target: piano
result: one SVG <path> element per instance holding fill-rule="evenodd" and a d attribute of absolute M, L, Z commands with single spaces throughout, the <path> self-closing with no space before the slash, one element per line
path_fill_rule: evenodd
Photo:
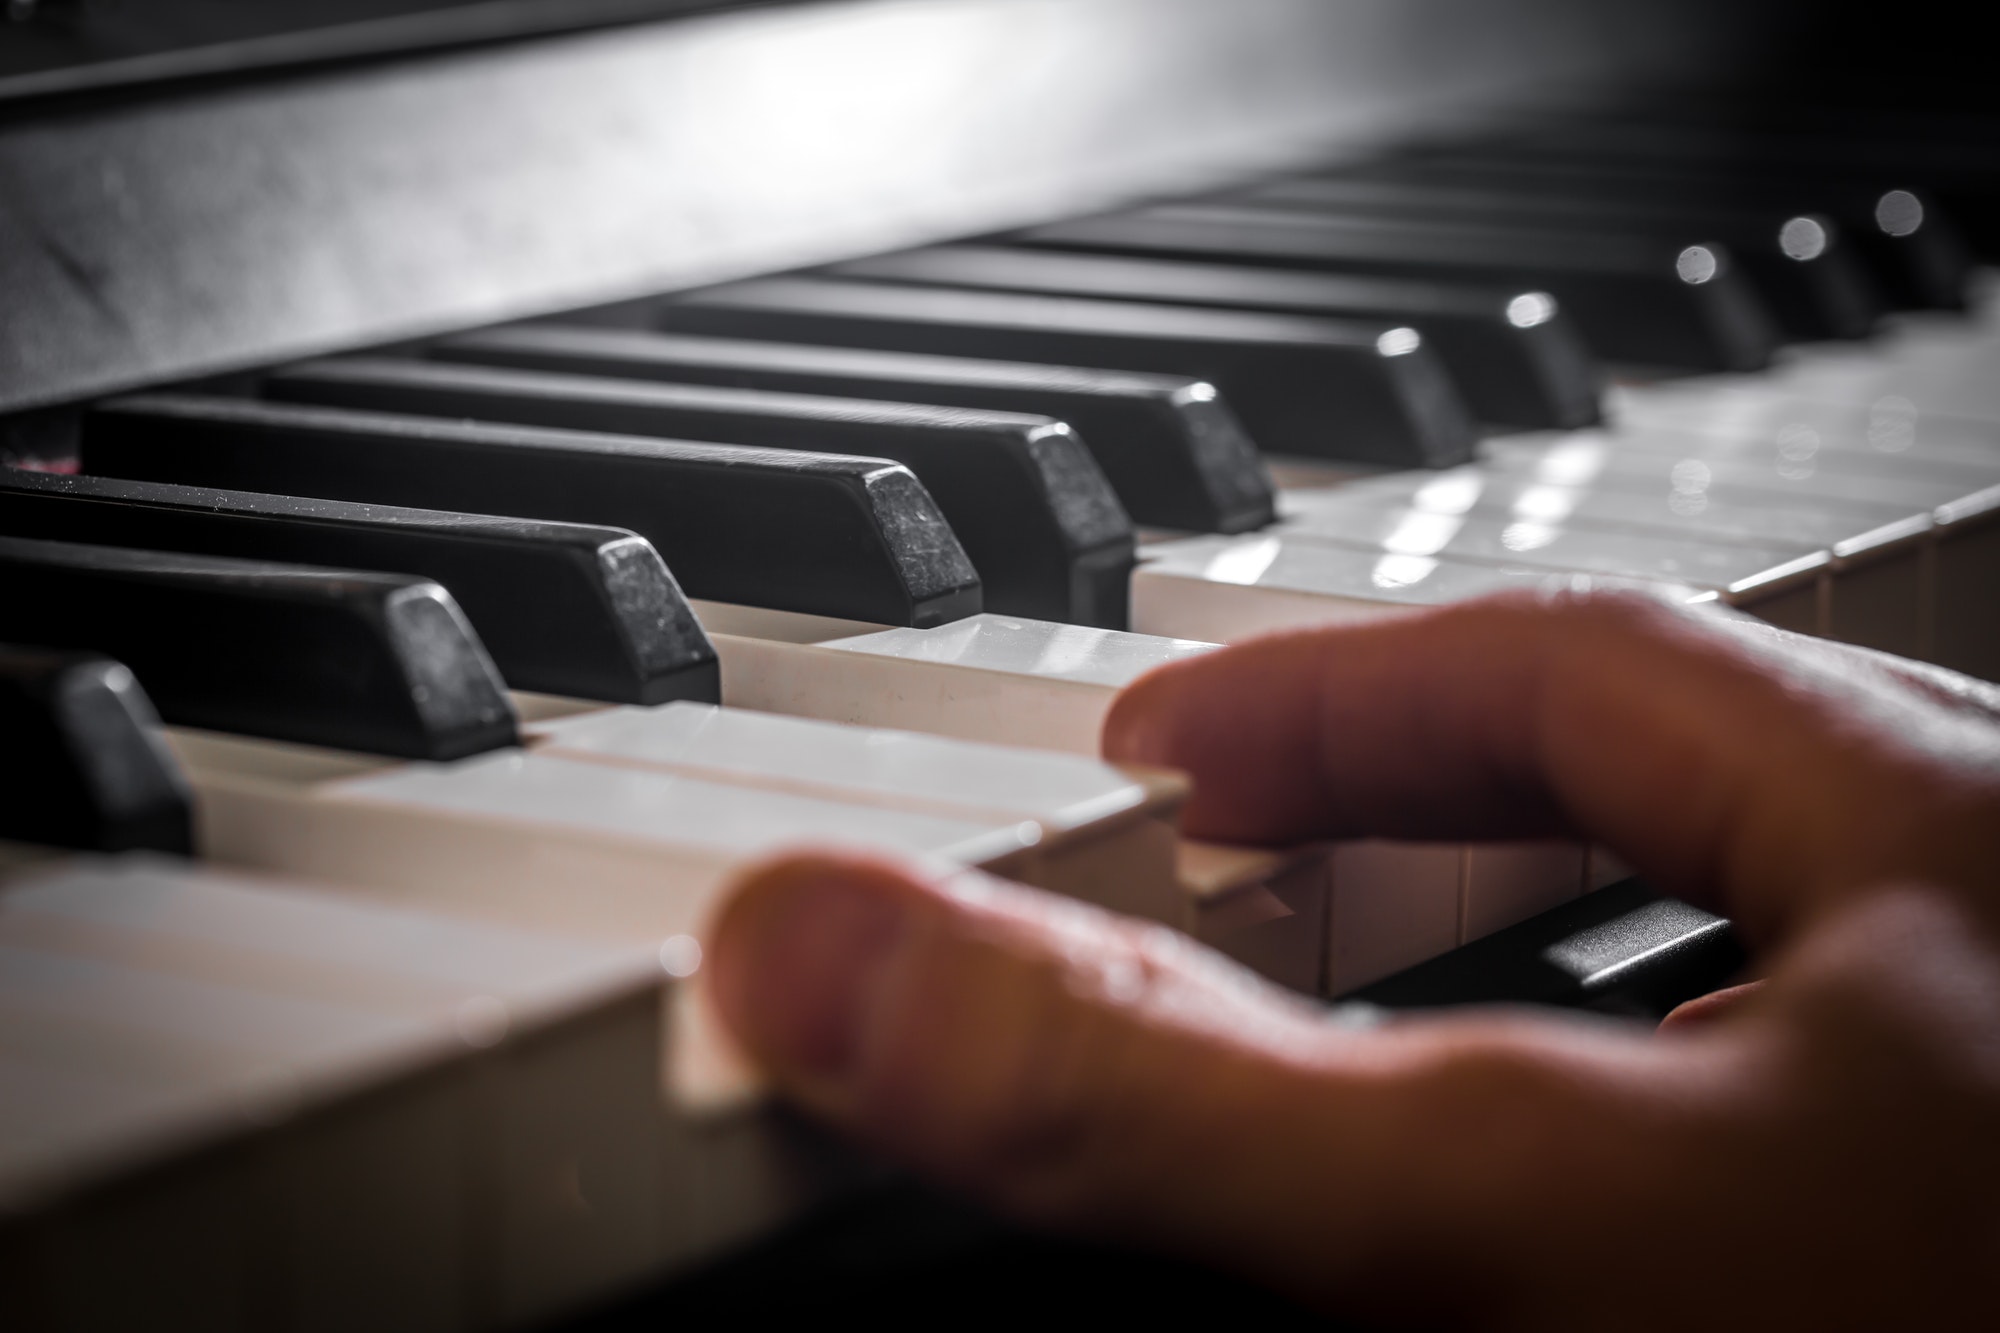
<path fill-rule="evenodd" d="M 1116 688 L 1149 668 L 1274 628 L 1356 621 L 1509 588 L 1629 587 L 2000 679 L 2000 287 L 2000 121 L 1949 39 L 1885 44 L 1807 6 L 1628 5 L 1276 0 L 866 0 L 740 5 L 644 0 L 338 0 L 288 7 L 18 0 L 0 24 L 0 954 L 0 1282 L 10 1327 L 614 1327 L 663 1315 L 927 1307 L 995 1286 L 1029 1309 L 1210 1310 L 1282 1324 L 1296 1313 L 1216 1278 L 1014 1232 L 857 1158 L 767 1102 L 707 1013 L 700 977 L 706 915 L 732 870 L 773 847 L 826 838 L 950 860 L 1172 925 L 1326 1004 L 1531 1003 L 1646 1017 L 1725 981 L 1743 961 L 1725 921 L 1652 892 L 1603 849 L 1559 842 L 1220 848 L 1177 837 L 1181 776 L 1101 763 L 1095 733 Z"/>

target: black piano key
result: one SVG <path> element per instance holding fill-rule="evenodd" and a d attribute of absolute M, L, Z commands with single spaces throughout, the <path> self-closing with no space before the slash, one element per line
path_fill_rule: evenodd
<path fill-rule="evenodd" d="M 845 348 L 682 336 L 609 328 L 538 324 L 500 328 L 443 340 L 428 347 L 428 355 L 447 360 L 629 378 L 1032 413 L 1066 421 L 1078 430 L 1135 522 L 1165 528 L 1235 534 L 1264 526 L 1275 519 L 1272 483 L 1246 434 L 1213 386 L 1188 377 Z"/>
<path fill-rule="evenodd" d="M 80 432 L 81 469 L 89 473 L 235 489 L 606 525 L 630 529 L 653 543 L 689 596 L 879 623 L 924 627 L 958 619 L 981 610 L 978 576 L 931 497 L 908 470 L 887 460 L 781 451 L 200 397 L 159 395 L 113 401 L 85 413 Z"/>
<path fill-rule="evenodd" d="M 396 575 L 7 537 L 0 539 L 0 575 L 9 591 L 0 611 L 0 639 L 110 654 L 128 665 L 167 723 L 405 758 L 448 761 L 516 742 L 513 708 L 493 664 L 449 593 L 430 580 Z"/>
<path fill-rule="evenodd" d="M 1286 270 L 1071 253 L 1023 248 L 966 245 L 934 247 L 845 263 L 829 272 L 864 279 L 1378 321 L 1416 328 L 1441 357 L 1473 413 L 1483 421 L 1525 428 L 1578 428 L 1600 421 L 1600 371 L 1571 320 L 1547 293 Z"/>
<path fill-rule="evenodd" d="M 1604 888 L 1359 990 L 1350 998 L 1393 1010 L 1503 1003 L 1582 1008 L 1658 1019 L 1677 1004 L 1731 983 L 1748 960 L 1730 921 L 1678 900 L 1662 897 L 1634 878 Z"/>
<path fill-rule="evenodd" d="M 266 396 L 289 401 L 606 432 L 891 458 L 909 468 L 936 500 L 979 574 L 988 611 L 1124 629 L 1136 543 L 1130 521 L 1094 460 L 1068 425 L 1040 416 L 434 362 L 356 359 L 310 363 L 273 374 L 263 381 Z"/>
<path fill-rule="evenodd" d="M 1895 309 L 1963 309 L 1976 268 L 1975 258 L 1948 210 L 1927 191 L 1909 184 L 1867 184 L 1788 177 L 1780 170 L 1745 177 L 1658 162 L 1511 153 L 1504 150 L 1394 158 L 1344 169 L 1346 177 L 1477 187 L 1624 205 L 1827 213 L 1843 224 L 1847 238 L 1866 261 L 1886 301 Z"/>
<path fill-rule="evenodd" d="M 1468 457 L 1475 437 L 1471 421 L 1448 376 L 1418 334 L 1369 324 L 1285 316 L 809 278 L 783 278 L 744 283 L 678 297 L 659 305 L 655 317 L 660 327 L 683 332 L 1191 375 L 1215 384 L 1263 450 L 1400 465 L 1448 466 Z"/>
<path fill-rule="evenodd" d="M 1521 235 L 1471 227 L 1416 226 L 1407 222 L 1293 217 L 1212 207 L 1169 207 L 1056 224 L 1022 232 L 1012 239 L 1039 246 L 1517 287 L 1549 291 L 1577 322 L 1598 354 L 1608 359 L 1702 370 L 1752 371 L 1766 366 L 1778 339 L 1770 316 L 1721 243 L 1681 247 L 1638 238 Z"/>
<path fill-rule="evenodd" d="M 620 529 L 201 488 L 112 478 L 0 471 L 0 530 L 11 535 L 416 575 L 436 580 L 453 594 L 512 688 L 618 702 L 653 704 L 678 699 L 719 700 L 719 669 L 714 650 L 656 551 L 642 538 Z"/>
<path fill-rule="evenodd" d="M 1856 339 L 1868 336 L 1887 309 L 1872 276 L 1848 242 L 1843 224 L 1821 213 L 1767 213 L 1606 197 L 1578 199 L 1549 192 L 1518 192 L 1476 187 L 1333 177 L 1291 181 L 1242 192 L 1221 201 L 1231 206 L 1299 212 L 1309 216 L 1434 220 L 1555 232 L 1602 232 L 1653 237 L 1684 244 L 1713 239 L 1728 245 L 1788 336 L 1801 340 Z"/>
<path fill-rule="evenodd" d="M 193 850 L 190 796 L 175 760 L 153 732 L 159 720 L 150 701 L 124 664 L 99 656 L 0 643 L 0 748 L 7 758 L 0 765 L 0 839 L 107 852 L 142 850 L 187 854 Z"/>

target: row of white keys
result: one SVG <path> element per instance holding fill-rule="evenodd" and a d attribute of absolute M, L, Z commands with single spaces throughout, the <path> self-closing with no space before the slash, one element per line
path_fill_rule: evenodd
<path fill-rule="evenodd" d="M 227 863 L 293 874 L 520 927 L 612 940 L 647 939 L 700 931 L 719 888 L 747 863 L 790 846 L 829 842 L 971 866 L 1157 919 L 1173 919 L 1171 824 L 1185 785 L 1166 774 L 1128 772 L 1075 756 L 1025 752 L 925 736 L 747 715 L 709 705 L 678 703 L 652 708 L 600 709 L 525 725 L 526 746 L 444 764 L 410 763 L 178 729 L 168 735 L 197 792 L 198 844 L 207 856 Z"/>
<path fill-rule="evenodd" d="M 537 1323 L 645 1277 L 709 1229 L 695 1142 L 662 1114 L 662 950 L 574 940 L 453 919 L 149 857 L 54 860 L 0 888 L 0 1288 L 20 1326 L 453 1330 Z"/>
<path fill-rule="evenodd" d="M 1209 651 L 1214 645 L 987 614 L 931 629 L 886 628 L 712 603 L 695 603 L 723 664 L 723 695 L 733 706 L 775 714 L 913 731 L 962 740 L 1085 756 L 1096 755 L 1103 718 L 1119 689 L 1153 667 Z M 1324 929 L 1323 892 L 1303 853 L 1211 848 L 1182 842 L 1176 846 L 1177 899 L 1170 912 L 1153 914 L 1300 990 L 1318 989 Z M 608 732 L 617 728 L 614 714 L 600 713 L 576 722 Z"/>
<path fill-rule="evenodd" d="M 1087 753 L 1095 751 L 1104 714 L 1118 690 L 1149 668 L 1211 650 L 1212 643 L 985 616 L 930 630 L 890 629 L 847 635 L 855 628 L 744 608 L 696 604 L 722 661 L 724 697 L 744 707 L 927 730 Z M 1273 852 L 1182 843 L 1180 858 L 1185 930 L 1286 985 L 1334 994 L 1447 950 L 1577 895 L 1585 882 L 1584 853 L 1568 843 L 1442 847 L 1367 842 L 1320 851 Z M 1397 923 L 1409 916 L 1442 923 L 1439 929 L 1410 931 Z"/>
<path fill-rule="evenodd" d="M 1687 490 L 1624 490 L 1583 468 L 1565 467 L 1561 484 L 1532 468 L 1466 467 L 1430 477 L 1395 474 L 1336 489 L 1287 491 L 1280 501 L 1291 527 L 1350 540 L 1367 534 L 1404 548 L 1429 543 L 1459 557 L 1639 572 L 1641 558 L 1691 579 L 1708 570 L 1717 594 L 1789 627 L 1920 658 L 1931 655 L 1940 619 L 1962 623 L 1970 610 L 1935 596 L 1938 522 L 1929 511 L 1883 504 L 1821 502 L 1699 488 L 1707 472 L 1699 459 L 1684 459 Z M 1801 560 L 1819 564 L 1824 580 L 1787 604 L 1768 600 L 1773 577 Z M 1734 581 L 1716 586 L 1734 570 Z"/>
<path fill-rule="evenodd" d="M 622 709 L 532 698 L 522 747 L 446 764 L 409 763 L 184 730 L 167 732 L 196 792 L 197 845 L 209 859 L 338 886 L 341 891 L 535 932 L 620 943 L 702 937 L 722 887 L 749 862 L 796 845 L 838 845 L 978 868 L 1138 915 L 1177 923 L 1182 908 L 1172 827 L 1186 783 L 1173 775 L 1121 770 L 1092 759 L 681 703 Z M 762 1102 L 760 1090 L 694 987 L 676 987 L 666 1057 L 682 1118 L 669 1122 L 673 1133 L 700 1139 L 689 1158 L 702 1186 L 692 1231 L 671 1239 L 679 1257 L 760 1235 L 823 1197 L 841 1160 L 816 1153 Z"/>

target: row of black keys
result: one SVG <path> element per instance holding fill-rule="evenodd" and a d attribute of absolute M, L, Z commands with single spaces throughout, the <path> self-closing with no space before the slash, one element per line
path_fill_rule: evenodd
<path fill-rule="evenodd" d="M 698 596 L 883 623 L 933 625 L 979 610 L 1120 626 L 1137 520 L 1165 527 L 1241 532 L 1272 518 L 1272 490 L 1254 448 L 1409 464 L 1461 462 L 1474 442 L 1473 414 L 1518 425 L 1577 425 L 1595 419 L 1597 378 L 1590 352 L 1699 366 L 1755 364 L 1773 341 L 1765 306 L 1790 311 L 1800 337 L 1864 330 L 1884 303 L 1943 305 L 1962 299 L 1967 261 L 1935 203 L 1899 186 L 1682 176 L 1706 182 L 1699 205 L 1605 204 L 1581 167 L 1573 193 L 1549 185 L 1556 168 L 1488 152 L 1461 162 L 1436 154 L 1337 177 L 1296 179 L 1213 202 L 1054 226 L 993 246 L 929 250 L 643 305 L 645 322 L 682 336 L 533 325 L 440 341 L 425 360 L 319 363 L 263 378 L 265 402 L 174 396 L 106 404 L 85 415 L 80 478 L 13 474 L 0 485 L 0 554 L 15 592 L 5 636 L 105 650 L 131 658 L 175 720 L 424 758 L 467 753 L 512 739 L 501 679 L 518 688 L 640 703 L 715 695 L 716 659 L 674 580 Z M 216 556 L 420 575 L 450 587 L 458 606 L 417 579 L 214 566 Z M 1771 242 L 1785 263 L 1733 264 L 1711 232 Z M 188 553 L 176 560 L 22 538 Z M 1780 278 L 1821 274 L 1818 306 Z M 1811 325 L 1806 307 L 1861 316 Z"/>

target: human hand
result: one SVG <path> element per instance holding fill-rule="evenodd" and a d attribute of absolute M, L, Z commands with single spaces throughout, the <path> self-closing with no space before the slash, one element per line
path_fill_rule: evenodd
<path fill-rule="evenodd" d="M 1493 1012 L 1406 1019 L 1355 1031 L 1171 933 L 970 874 L 937 882 L 905 867 L 833 857 L 793 857 L 752 876 L 725 912 L 712 949 L 716 996 L 727 1021 L 780 1088 L 801 1104 L 906 1162 L 1033 1222 L 1117 1237 L 1234 1269 L 1326 1307 L 1390 1320 L 1543 1327 L 1955 1325 L 1992 1300 L 2000 1236 L 2000 692 L 1922 667 L 1625 596 L 1490 600 L 1383 623 L 1275 637 L 1164 668 L 1127 691 L 1105 726 L 1108 756 L 1187 769 L 1196 781 L 1184 826 L 1202 838 L 1593 836 L 1664 888 L 1729 912 L 1764 960 L 1767 984 L 1661 1036 L 1564 1016 Z"/>

